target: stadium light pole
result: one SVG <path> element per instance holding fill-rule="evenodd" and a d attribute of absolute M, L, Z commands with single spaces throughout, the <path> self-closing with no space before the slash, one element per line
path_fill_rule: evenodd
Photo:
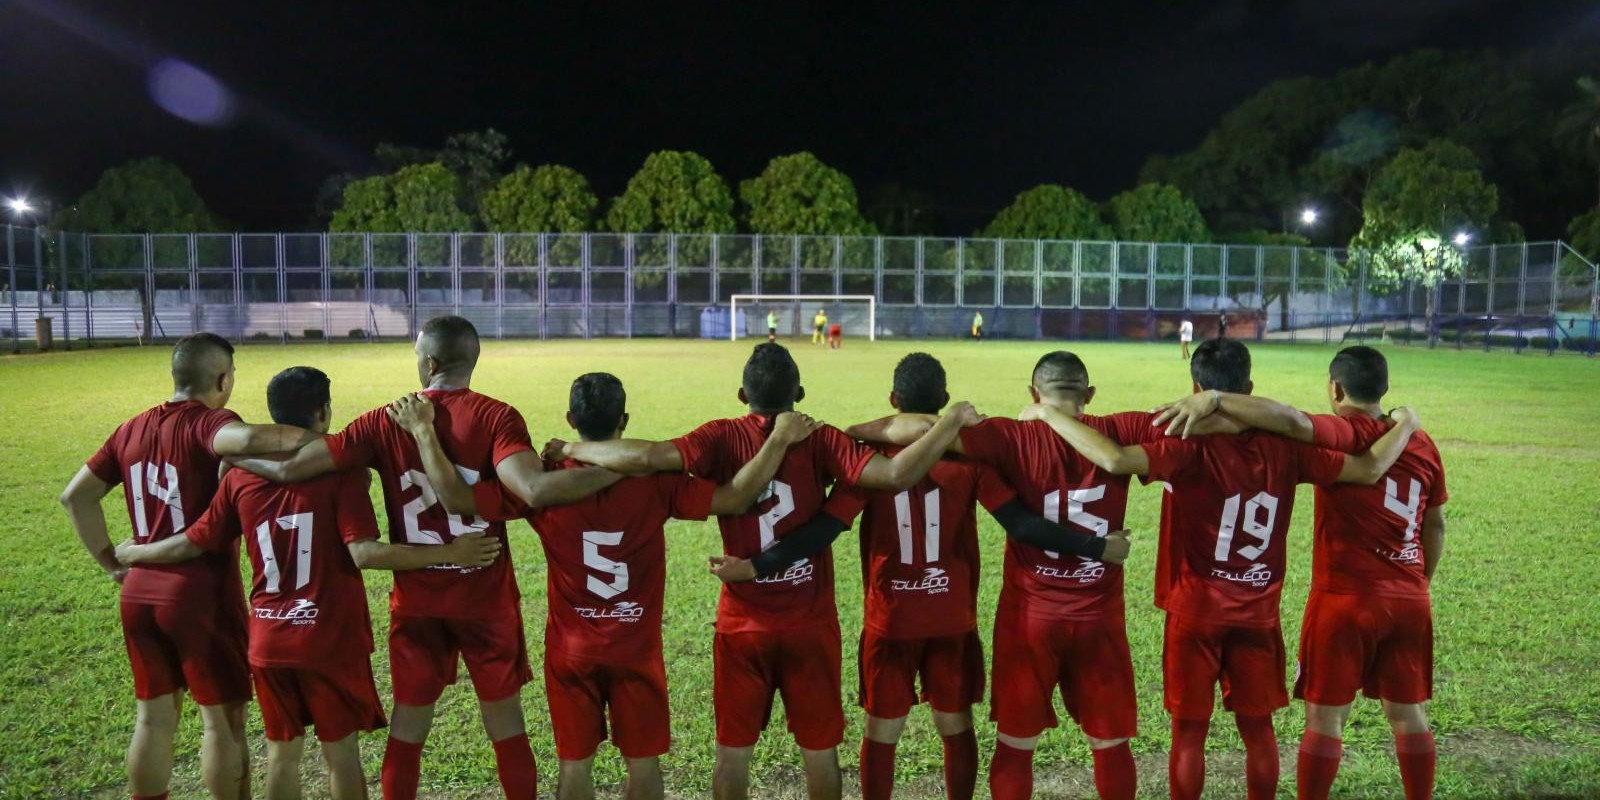
<path fill-rule="evenodd" d="M 1315 226 L 1319 220 L 1321 213 L 1314 207 L 1308 206 L 1303 208 L 1298 212 L 1293 230 L 1296 234 L 1300 233 L 1303 229 Z M 1282 233 L 1286 235 L 1291 232 L 1288 209 L 1284 209 L 1281 213 Z"/>

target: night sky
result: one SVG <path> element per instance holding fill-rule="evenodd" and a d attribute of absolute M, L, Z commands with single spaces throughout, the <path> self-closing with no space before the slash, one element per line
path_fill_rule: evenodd
<path fill-rule="evenodd" d="M 602 198 L 613 197 L 652 149 L 693 149 L 707 156 L 730 183 L 752 176 L 773 156 L 807 148 L 853 177 L 862 195 L 890 181 L 927 192 L 957 232 L 973 229 L 1019 191 L 1042 182 L 1064 182 L 1100 200 L 1131 185 L 1149 153 L 1189 150 L 1228 109 L 1275 78 L 1320 75 L 1421 47 L 1494 47 L 1509 55 L 1597 29 L 1597 4 L 1514 0 L 1324 0 L 1320 2 L 1040 3 L 745 2 L 724 4 L 590 2 L 112 2 L 0 0 L 0 193 L 27 189 L 61 203 L 77 197 L 108 167 L 149 154 L 171 159 L 188 173 L 216 213 L 247 229 L 298 228 L 308 224 L 317 186 L 332 172 L 365 169 L 379 140 L 434 147 L 452 132 L 494 127 L 509 135 L 518 162 L 567 164 L 587 175 Z M 232 95 L 231 117 L 213 128 L 183 121 L 151 101 L 149 69 L 165 58 L 178 58 L 215 76 Z"/>

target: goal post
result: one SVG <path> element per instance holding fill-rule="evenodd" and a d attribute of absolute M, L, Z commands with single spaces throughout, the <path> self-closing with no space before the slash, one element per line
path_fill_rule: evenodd
<path fill-rule="evenodd" d="M 872 295 L 833 295 L 811 294 L 794 295 L 774 294 L 735 294 L 730 297 L 730 339 L 735 341 L 742 335 L 766 335 L 765 314 L 775 306 L 780 312 L 779 331 L 790 331 L 780 335 L 802 335 L 810 332 L 811 316 L 818 307 L 828 315 L 830 325 L 836 322 L 842 324 L 845 335 L 860 336 L 861 327 L 865 327 L 868 341 L 876 341 L 876 298 Z M 739 316 L 741 308 L 746 310 L 746 319 L 742 326 Z"/>

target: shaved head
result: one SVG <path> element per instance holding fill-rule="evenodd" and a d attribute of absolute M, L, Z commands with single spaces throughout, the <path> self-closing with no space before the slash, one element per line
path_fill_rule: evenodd
<path fill-rule="evenodd" d="M 203 332 L 180 338 L 172 351 L 171 370 L 175 391 L 196 395 L 227 391 L 232 386 L 229 377 L 233 364 L 234 347 L 225 339 L 213 333 Z"/>
<path fill-rule="evenodd" d="M 1032 385 L 1043 398 L 1060 398 L 1064 397 L 1081 398 L 1091 389 L 1086 367 L 1080 358 L 1074 353 L 1058 350 L 1046 354 L 1036 363 L 1032 376 Z"/>
<path fill-rule="evenodd" d="M 431 359 L 434 363 L 433 372 L 437 374 L 470 375 L 479 357 L 480 347 L 478 334 L 471 322 L 461 316 L 442 316 L 427 320 L 419 335 L 416 347 L 424 385 L 428 380 L 427 360 Z"/>

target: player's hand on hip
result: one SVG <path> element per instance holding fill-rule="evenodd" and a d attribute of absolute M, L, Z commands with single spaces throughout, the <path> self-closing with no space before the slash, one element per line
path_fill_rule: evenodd
<path fill-rule="evenodd" d="M 420 431 L 431 429 L 435 418 L 434 406 L 428 398 L 418 393 L 410 393 L 389 404 L 386 410 L 389 418 L 414 436 L 418 435 Z"/>
<path fill-rule="evenodd" d="M 821 427 L 822 423 L 803 413 L 792 411 L 781 413 L 776 417 L 772 436 L 783 442 L 791 445 L 803 440 L 816 430 Z"/>
<path fill-rule="evenodd" d="M 566 449 L 567 445 L 567 441 L 557 438 L 551 438 L 544 446 L 541 452 L 541 458 L 547 461 L 561 461 L 567 459 Z"/>
<path fill-rule="evenodd" d="M 1131 545 L 1129 537 L 1130 531 L 1126 530 L 1117 530 L 1109 533 L 1105 540 L 1105 548 L 1101 560 L 1107 563 L 1120 565 L 1124 563 L 1130 551 Z"/>
<path fill-rule="evenodd" d="M 754 580 L 757 576 L 754 566 L 749 560 L 733 556 L 710 556 L 709 560 L 709 572 L 725 583 L 736 583 Z"/>
<path fill-rule="evenodd" d="M 1187 439 L 1196 423 L 1217 411 L 1220 406 L 1220 394 L 1213 390 L 1192 394 L 1177 401 L 1159 406 L 1153 411 L 1156 415 L 1152 421 L 1153 426 L 1167 425 L 1166 435 L 1173 436 L 1180 435 Z"/>
<path fill-rule="evenodd" d="M 445 546 L 451 550 L 450 561 L 461 566 L 481 567 L 487 566 L 495 561 L 504 545 L 498 537 L 487 536 L 481 532 L 473 532 L 459 536 Z"/>

